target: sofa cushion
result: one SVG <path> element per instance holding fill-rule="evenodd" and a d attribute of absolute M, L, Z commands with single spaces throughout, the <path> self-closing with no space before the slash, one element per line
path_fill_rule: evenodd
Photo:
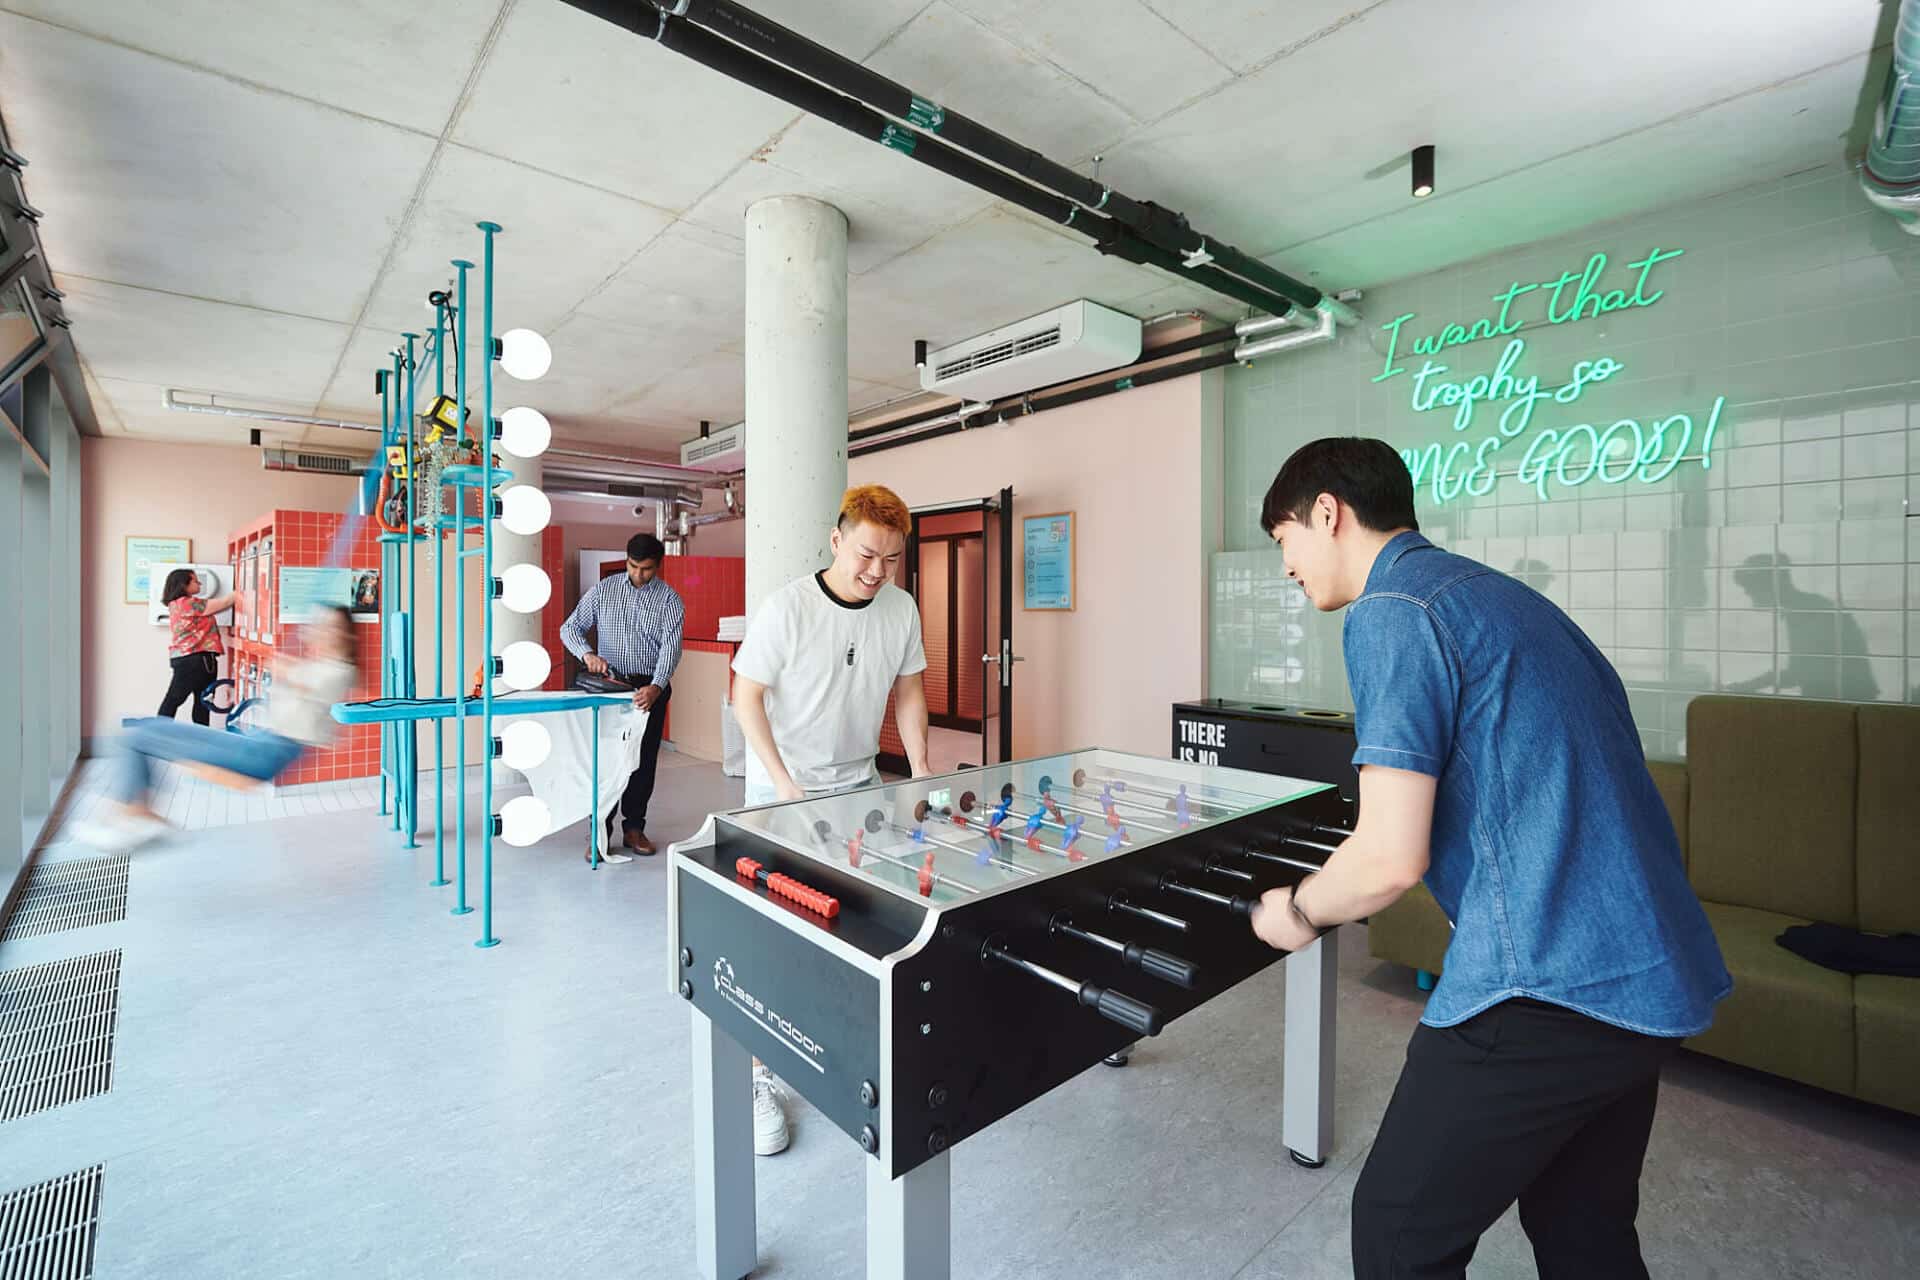
<path fill-rule="evenodd" d="M 1857 1097 L 1920 1115 L 1920 979 L 1879 975 L 1861 975 L 1855 978 L 1855 1008 L 1857 1059 Z"/>
<path fill-rule="evenodd" d="M 1854 874 L 1858 737 L 1854 705 L 1785 698 L 1707 696 L 1694 699 L 1688 707 L 1688 875 L 1702 899 L 1855 927 L 1858 917 Z"/>
<path fill-rule="evenodd" d="M 1649 760 L 1647 767 L 1666 807 L 1678 837 L 1683 859 L 1683 866 L 1687 864 L 1688 834 L 1688 768 L 1684 763 Z"/>
<path fill-rule="evenodd" d="M 1778 946 L 1774 940 L 1783 929 L 1804 919 L 1741 906 L 1703 902 L 1735 984 L 1732 993 L 1716 1007 L 1712 1028 L 1687 1042 L 1690 1048 L 1737 1063 L 1843 1093 L 1852 1093 L 1855 1081 L 1854 978 L 1816 966 Z"/>
<path fill-rule="evenodd" d="M 1859 928 L 1877 933 L 1920 932 L 1920 706 L 1863 706 L 1858 709 L 1859 769 L 1856 870 L 1858 885 Z"/>
<path fill-rule="evenodd" d="M 1445 915 L 1424 884 L 1417 884 L 1393 904 L 1369 917 L 1368 940 L 1370 953 L 1377 958 L 1436 973 L 1440 972 L 1452 931 Z"/>

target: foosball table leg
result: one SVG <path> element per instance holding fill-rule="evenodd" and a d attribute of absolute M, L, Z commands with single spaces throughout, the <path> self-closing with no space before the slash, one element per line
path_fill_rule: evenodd
<path fill-rule="evenodd" d="M 703 1280 L 740 1280 L 754 1270 L 757 1261 L 751 1060 L 749 1051 L 695 1010 L 691 1013 L 694 1117 L 694 1167 L 697 1264 Z"/>
<path fill-rule="evenodd" d="M 1337 953 L 1337 931 L 1286 957 L 1284 1024 L 1283 1140 L 1296 1164 L 1317 1169 L 1325 1163 L 1333 1143 Z"/>
<path fill-rule="evenodd" d="M 899 1178 L 888 1178 L 884 1160 L 866 1158 L 867 1280 L 948 1280 L 950 1273 L 950 1153 L 942 1152 Z"/>

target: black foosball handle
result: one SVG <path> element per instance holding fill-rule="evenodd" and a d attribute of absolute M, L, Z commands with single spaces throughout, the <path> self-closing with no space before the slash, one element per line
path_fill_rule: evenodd
<path fill-rule="evenodd" d="M 1157 949 L 1144 947 L 1136 943 L 1128 943 L 1122 955 L 1123 964 L 1146 975 L 1190 990 L 1197 980 L 1198 970 L 1195 964 L 1178 956 Z"/>
<path fill-rule="evenodd" d="M 1103 1016 L 1141 1035 L 1152 1036 L 1158 1035 L 1164 1024 L 1164 1016 L 1158 1008 L 1111 989 L 1088 983 L 1081 985 L 1078 995 L 1081 1004 L 1094 1009 Z"/>
<path fill-rule="evenodd" d="M 1111 989 L 1080 981 L 1014 954 L 996 939 L 988 939 L 982 950 L 982 961 L 998 961 L 1070 994 L 1081 1004 L 1141 1035 L 1157 1035 L 1164 1024 L 1164 1015 L 1153 1006 Z"/>

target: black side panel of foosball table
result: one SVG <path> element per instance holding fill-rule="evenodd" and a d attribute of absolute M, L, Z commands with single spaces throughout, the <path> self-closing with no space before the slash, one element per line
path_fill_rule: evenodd
<path fill-rule="evenodd" d="M 880 1113 L 861 1100 L 862 1082 L 880 1082 L 880 980 L 807 940 L 818 924 L 796 911 L 786 919 L 772 919 L 695 875 L 682 872 L 678 896 L 679 939 L 693 961 L 681 969 L 691 988 L 691 1004 L 762 1061 L 845 1132 L 857 1139 L 865 1126 L 880 1127 Z"/>
<path fill-rule="evenodd" d="M 1026 889 L 946 909 L 930 945 L 896 965 L 892 982 L 895 1096 L 887 1103 L 892 1133 L 892 1175 L 896 1177 L 1049 1091 L 1139 1037 L 1076 1002 L 1070 995 L 999 963 L 984 962 L 981 948 L 992 936 L 1023 957 L 1072 977 L 1116 989 L 1160 1007 L 1170 1022 L 1283 958 L 1253 936 L 1247 919 L 1210 904 L 1185 899 L 1158 888 L 1163 874 L 1224 894 L 1254 897 L 1266 889 L 1299 882 L 1304 872 L 1235 857 L 1249 843 L 1275 849 L 1277 835 L 1308 822 L 1343 824 L 1351 811 L 1331 789 L 1286 805 L 1198 831 L 1112 859 L 1100 859 Z M 1049 922 L 1063 908 L 1083 928 L 1171 952 L 1201 966 L 1197 985 L 1190 991 L 1126 969 L 1111 952 L 1050 933 Z M 1106 902 L 1114 894 L 1191 921 L 1185 933 L 1108 912 Z M 1252 885 L 1206 871 L 1215 856 L 1258 877 Z M 1287 855 L 1318 864 L 1326 855 L 1308 848 L 1285 848 Z"/>

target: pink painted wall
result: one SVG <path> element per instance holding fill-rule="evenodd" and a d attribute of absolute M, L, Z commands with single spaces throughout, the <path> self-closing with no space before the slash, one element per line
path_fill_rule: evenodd
<path fill-rule="evenodd" d="M 258 449 L 91 438 L 83 440 L 81 699 L 83 735 L 95 739 L 117 735 L 122 717 L 153 714 L 167 685 L 169 672 L 165 629 L 147 624 L 144 606 L 124 603 L 124 537 L 131 535 L 189 537 L 197 561 L 224 562 L 228 534 L 275 508 L 344 512 L 354 500 L 355 482 L 338 477 L 264 471 Z"/>
<path fill-rule="evenodd" d="M 1014 646 L 1025 659 L 1014 674 L 1014 753 L 1019 758 L 1092 745 L 1161 756 L 1167 754 L 1171 702 L 1202 696 L 1205 688 L 1207 550 L 1218 545 L 1219 384 L 1214 373 L 1182 378 L 998 425 L 850 460 L 850 482 L 888 484 L 913 507 L 983 497 L 1010 483 L 1015 492 Z M 1018 521 L 1024 516 L 1071 510 L 1076 514 L 1076 610 L 1067 613 L 1023 609 Z"/>

